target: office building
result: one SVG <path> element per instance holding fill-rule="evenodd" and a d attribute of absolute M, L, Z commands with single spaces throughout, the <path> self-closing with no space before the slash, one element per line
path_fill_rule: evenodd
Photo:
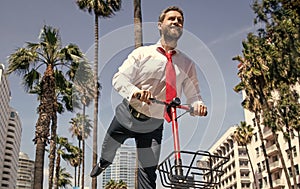
<path fill-rule="evenodd" d="M 11 189 L 16 187 L 17 173 L 18 159 L 18 155 L 20 150 L 21 134 L 21 123 L 18 114 L 14 109 L 9 106 L 11 96 L 8 81 L 4 73 L 5 72 L 5 68 L 3 64 L 0 64 L 0 124 L 0 188 L 2 189 L 6 188 Z"/>
<path fill-rule="evenodd" d="M 229 159 L 228 162 L 218 169 L 216 170 L 224 172 L 220 177 L 214 177 L 212 182 L 220 184 L 215 185 L 214 189 L 252 189 L 252 185 L 253 179 L 250 173 L 251 170 L 247 156 L 246 149 L 243 147 L 238 145 L 233 136 L 236 127 L 230 127 L 219 139 L 209 150 L 212 155 L 217 156 L 225 157 Z M 224 159 L 218 158 L 212 158 L 212 168 L 219 164 L 221 164 Z M 204 161 L 208 161 L 207 156 L 201 160 Z M 207 182 L 210 178 L 205 177 Z M 214 172 L 214 174 L 218 172 Z"/>
<path fill-rule="evenodd" d="M 4 155 L 3 170 L 2 174 L 1 187 L 2 189 L 7 188 L 11 189 L 16 187 L 17 176 L 18 162 L 18 155 L 20 150 L 21 134 L 21 123 L 18 114 L 15 110 L 11 108 L 8 126 L 7 127 L 7 134 L 5 138 L 5 148 Z"/>
<path fill-rule="evenodd" d="M 4 65 L 2 64 L 0 64 L 0 111 L 0 158 L 0 187 L 1 185 L 2 177 L 4 166 L 3 161 L 4 163 L 5 149 L 6 143 L 7 127 L 9 119 L 10 110 L 9 106 L 10 98 L 10 93 L 8 81 L 4 73 L 5 69 Z"/>
<path fill-rule="evenodd" d="M 274 189 L 290 189 L 287 182 L 285 171 L 284 171 L 282 162 L 284 162 L 287 168 L 288 177 L 291 183 L 291 187 L 294 188 L 295 183 L 299 189 L 300 187 L 300 165 L 299 138 L 295 135 L 291 135 L 291 148 L 281 132 L 277 132 L 277 140 L 281 150 L 280 151 L 276 145 L 276 136 L 269 127 L 260 124 L 260 130 L 257 125 L 253 125 L 254 114 L 244 109 L 245 120 L 247 125 L 251 125 L 254 129 L 251 141 L 247 146 L 249 157 L 250 155 L 250 160 L 249 160 L 245 146 L 239 146 L 233 137 L 236 126 L 229 128 L 223 135 L 209 150 L 209 152 L 215 155 L 223 156 L 229 158 L 229 160 L 223 167 L 224 174 L 219 178 L 221 182 L 213 188 L 220 189 L 249 189 L 255 188 L 254 183 L 258 184 L 256 188 L 265 189 L 270 189 L 270 180 L 268 175 L 266 159 L 263 152 L 262 143 L 260 139 L 260 134 L 261 132 L 264 143 L 266 149 L 266 153 L 268 157 L 268 164 L 270 169 L 272 184 Z M 293 182 L 292 171 L 292 167 L 294 167 L 296 178 L 296 183 Z M 216 165 L 218 162 L 218 158 L 213 158 L 212 165 Z M 295 87 L 300 95 L 300 88 L 298 84 Z M 250 161 L 251 160 L 254 170 L 252 173 Z M 282 153 L 283 161 L 280 160 L 280 152 Z M 206 159 L 202 159 L 203 162 Z"/>
<path fill-rule="evenodd" d="M 16 189 L 31 189 L 33 188 L 34 172 L 34 161 L 30 159 L 26 153 L 21 152 L 19 153 L 18 172 Z"/>
<path fill-rule="evenodd" d="M 131 146 L 121 145 L 116 154 L 115 158 L 113 162 L 103 173 L 102 188 L 111 180 L 113 180 L 117 182 L 120 180 L 124 181 L 127 185 L 129 189 L 134 189 L 135 183 L 135 176 L 136 156 L 136 148 Z"/>

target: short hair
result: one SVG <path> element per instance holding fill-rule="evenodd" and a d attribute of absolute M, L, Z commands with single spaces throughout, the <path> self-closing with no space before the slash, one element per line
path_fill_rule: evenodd
<path fill-rule="evenodd" d="M 175 6 L 171 6 L 169 7 L 168 7 L 162 11 L 160 15 L 158 20 L 159 22 L 163 22 L 163 21 L 165 18 L 167 12 L 172 11 L 176 11 L 180 13 L 183 19 L 184 22 L 184 15 L 182 9 L 178 8 L 180 7 Z"/>

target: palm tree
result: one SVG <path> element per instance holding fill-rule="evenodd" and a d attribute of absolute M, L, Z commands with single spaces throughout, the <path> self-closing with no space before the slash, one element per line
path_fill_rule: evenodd
<path fill-rule="evenodd" d="M 106 182 L 104 189 L 111 189 L 115 188 L 117 184 L 115 180 L 111 179 L 110 182 L 109 180 L 107 184 Z"/>
<path fill-rule="evenodd" d="M 141 0 L 133 0 L 134 2 L 134 28 L 135 44 L 135 48 L 137 48 L 141 46 L 143 46 L 143 42 L 142 25 L 142 21 L 141 4 Z M 135 188 L 139 187 L 138 186 L 138 179 L 137 181 L 138 173 L 138 159 L 136 159 L 135 177 Z"/>
<path fill-rule="evenodd" d="M 127 189 L 127 185 L 123 180 L 119 180 L 117 183 L 116 181 L 111 179 L 107 184 L 106 182 L 104 189 Z"/>
<path fill-rule="evenodd" d="M 245 97 L 241 105 L 246 109 L 254 113 L 253 126 L 257 126 L 262 149 L 265 160 L 268 177 L 270 188 L 273 188 L 273 184 L 272 177 L 270 169 L 269 158 L 267 154 L 265 143 L 261 126 L 261 122 L 260 118 L 262 113 L 263 105 L 262 98 L 257 98 L 262 94 L 261 89 L 261 85 L 264 83 L 260 77 L 255 74 L 259 71 L 247 60 L 239 56 L 234 58 L 234 60 L 238 60 L 240 62 L 238 75 L 242 81 L 237 85 L 235 86 L 234 91 L 238 92 L 245 91 Z M 252 46 L 248 47 L 248 43 L 244 42 L 243 43 L 244 48 L 248 50 Z M 248 36 L 251 40 L 252 35 L 249 34 Z M 245 52 L 249 52 L 245 50 Z"/>
<path fill-rule="evenodd" d="M 141 0 L 134 0 L 134 26 L 135 42 L 135 48 L 137 48 L 141 46 L 143 46 L 143 42 L 142 27 L 142 21 L 141 4 Z"/>
<path fill-rule="evenodd" d="M 93 162 L 92 166 L 94 167 L 97 163 L 98 156 L 97 155 L 97 147 L 98 113 L 99 90 L 98 71 L 98 59 L 99 37 L 99 22 L 98 17 L 101 17 L 106 18 L 111 16 L 115 13 L 113 12 L 120 10 L 121 6 L 121 0 L 105 0 L 107 1 L 99 0 L 77 0 L 76 2 L 80 9 L 86 11 L 86 9 L 89 13 L 94 15 L 95 27 L 95 41 L 94 74 L 94 109 L 94 113 L 93 134 Z M 96 189 L 97 187 L 97 180 L 93 177 L 92 184 L 92 189 Z"/>
<path fill-rule="evenodd" d="M 77 186 L 77 167 L 78 167 L 80 163 L 80 159 L 81 153 L 79 148 L 77 148 L 78 149 L 77 151 L 76 148 L 73 149 L 76 149 L 74 150 L 71 151 L 73 152 L 66 157 L 65 158 L 70 164 L 73 168 L 74 166 L 74 186 Z"/>
<path fill-rule="evenodd" d="M 90 136 L 92 125 L 91 126 L 91 121 L 92 120 L 88 119 L 88 116 L 84 116 L 80 114 L 77 114 L 75 118 L 72 118 L 70 122 L 71 124 L 70 130 L 72 134 L 72 137 L 76 136 L 78 140 L 78 146 L 80 150 L 81 148 L 82 153 L 82 154 L 80 157 L 79 161 L 78 180 L 78 185 L 79 187 L 80 175 L 80 164 L 84 165 L 85 153 L 85 144 L 84 142 L 87 137 Z M 82 167 L 82 187 L 84 187 L 84 167 Z M 81 145 L 82 146 L 82 150 L 81 147 Z"/>
<path fill-rule="evenodd" d="M 54 189 L 57 189 L 58 187 L 58 183 L 60 171 L 60 167 L 61 157 L 62 156 L 66 153 L 69 143 L 68 144 L 68 139 L 64 137 L 61 137 L 57 136 L 56 142 L 57 146 L 56 151 L 57 154 L 56 159 L 56 167 L 55 171 L 56 171 L 54 179 Z"/>
<path fill-rule="evenodd" d="M 74 86 L 75 88 L 74 94 L 79 98 L 82 105 L 82 117 L 86 119 L 81 119 L 82 121 L 81 125 L 84 125 L 85 130 L 81 128 L 81 135 L 86 137 L 81 137 L 82 143 L 82 168 L 81 183 L 82 189 L 84 188 L 85 165 L 85 139 L 89 136 L 91 131 L 90 129 L 92 126 L 89 119 L 88 120 L 85 112 L 86 110 L 87 105 L 88 107 L 93 96 L 93 89 L 91 85 L 92 83 L 92 78 L 93 80 L 91 73 L 93 72 L 85 72 L 82 80 L 80 76 Z M 75 134 L 80 134 L 80 132 L 75 132 L 77 133 L 72 133 Z"/>
<path fill-rule="evenodd" d="M 80 124 L 81 126 L 80 114 L 77 114 L 75 118 L 71 118 L 71 121 L 69 122 L 71 125 L 71 127 L 69 129 L 72 134 L 72 137 L 76 136 L 78 141 L 78 148 L 81 149 L 82 132 L 81 131 Z M 80 180 L 80 166 L 82 162 L 82 154 L 80 154 L 79 157 L 77 166 L 75 168 L 75 186 L 79 186 Z M 76 169 L 78 166 L 78 179 L 76 176 Z M 76 180 L 77 178 L 77 182 L 76 184 Z"/>
<path fill-rule="evenodd" d="M 299 96 L 298 92 L 293 90 L 290 85 L 290 84 L 283 83 L 281 84 L 281 88 L 282 89 L 278 90 L 279 97 L 274 100 L 272 104 L 273 106 L 273 112 L 268 114 L 270 115 L 275 114 L 275 116 L 271 117 L 270 122 L 274 122 L 275 119 L 279 126 L 281 126 L 281 131 L 283 134 L 284 139 L 286 140 L 288 144 L 288 148 L 286 152 L 289 158 L 291 167 L 291 174 L 293 179 L 293 183 L 297 183 L 296 168 L 295 170 L 293 147 L 292 143 L 293 131 L 296 127 L 294 126 L 299 126 L 300 121 L 299 120 Z M 276 143 L 277 148 L 280 149 L 280 145 Z M 298 185 L 294 184 L 294 188 L 296 189 Z M 288 174 L 287 169 L 285 173 L 286 174 Z M 299 137 L 298 140 L 299 142 Z M 280 160 L 283 161 L 285 160 Z"/>
<path fill-rule="evenodd" d="M 66 171 L 66 168 L 60 168 L 59 171 L 58 186 L 60 188 L 67 188 L 68 185 L 72 186 L 71 184 L 71 180 L 69 179 L 73 179 L 72 178 L 71 174 Z"/>
<path fill-rule="evenodd" d="M 54 189 L 59 189 L 57 188 L 61 185 L 59 184 L 61 165 L 60 167 L 61 162 L 61 158 L 68 162 L 73 160 L 79 156 L 81 152 L 79 148 L 75 146 L 68 142 L 68 139 L 64 137 L 57 137 L 57 148 L 56 154 L 57 152 L 56 161 L 55 175 L 54 184 Z"/>
<path fill-rule="evenodd" d="M 236 129 L 234 133 L 234 138 L 237 142 L 240 145 L 244 147 L 245 147 L 250 164 L 252 172 L 255 185 L 255 188 L 259 188 L 256 177 L 254 171 L 253 166 L 249 153 L 247 145 L 251 143 L 252 135 L 253 137 L 253 132 L 254 128 L 249 125 L 246 124 L 246 122 L 241 122 L 240 124 Z"/>
<path fill-rule="evenodd" d="M 84 175 L 85 165 L 85 141 L 90 135 L 92 126 L 91 124 L 91 120 L 87 118 L 88 117 L 83 114 L 83 123 L 82 121 L 83 128 L 81 129 L 82 131 L 82 137 L 83 135 L 82 140 L 82 174 L 81 181 L 82 181 L 81 185 L 82 189 L 84 189 L 84 179 L 85 173 Z"/>
<path fill-rule="evenodd" d="M 127 185 L 123 180 L 119 180 L 119 182 L 117 184 L 117 188 L 115 189 L 127 189 Z"/>
<path fill-rule="evenodd" d="M 40 103 L 38 109 L 39 116 L 36 125 L 35 136 L 33 141 L 36 145 L 35 165 L 34 174 L 34 188 L 37 189 L 43 188 L 43 175 L 44 165 L 45 147 L 49 141 L 50 129 L 51 124 L 50 153 L 50 162 L 53 164 L 55 158 L 55 143 L 57 124 L 57 117 L 56 115 L 60 107 L 57 101 L 57 95 L 56 90 L 61 90 L 60 86 L 57 86 L 57 78 L 64 78 L 67 74 L 69 80 L 73 79 L 78 65 L 83 57 L 83 54 L 75 44 L 70 44 L 64 47 L 62 47 L 61 41 L 58 30 L 49 26 L 44 26 L 41 31 L 39 38 L 39 43 L 34 43 L 28 42 L 24 48 L 20 48 L 10 55 L 8 60 L 9 64 L 8 69 L 8 74 L 15 73 L 23 77 L 23 84 L 26 92 L 30 92 L 38 88 L 39 93 L 38 94 Z M 51 169 L 49 175 L 49 188 L 52 187 L 53 170 Z M 67 71 L 63 72 L 62 67 L 65 67 Z"/>

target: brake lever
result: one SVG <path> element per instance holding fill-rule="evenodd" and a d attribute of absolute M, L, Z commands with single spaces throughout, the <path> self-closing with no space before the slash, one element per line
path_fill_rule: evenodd
<path fill-rule="evenodd" d="M 151 98 L 153 97 L 149 98 L 149 100 L 153 103 L 161 104 L 163 105 L 167 105 L 169 104 L 163 101 L 158 100 L 155 98 Z"/>

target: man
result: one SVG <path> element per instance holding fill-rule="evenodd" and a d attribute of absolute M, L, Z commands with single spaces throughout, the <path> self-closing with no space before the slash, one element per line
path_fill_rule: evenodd
<path fill-rule="evenodd" d="M 161 38 L 157 44 L 138 48 L 133 51 L 119 68 L 118 72 L 114 76 L 112 82 L 115 89 L 124 99 L 122 103 L 117 106 L 116 113 L 104 139 L 100 161 L 93 169 L 90 176 L 95 177 L 105 170 L 112 162 L 115 156 L 116 151 L 125 140 L 129 138 L 135 138 L 139 163 L 138 168 L 138 189 L 150 189 L 156 187 L 156 170 L 159 159 L 164 119 L 165 109 L 162 105 L 151 103 L 149 98 L 154 97 L 158 99 L 170 101 L 174 97 L 180 97 L 182 90 L 185 95 L 188 103 L 192 105 L 194 109 L 193 115 L 204 116 L 206 112 L 206 108 L 201 99 L 195 65 L 190 59 L 176 48 L 178 39 L 181 37 L 183 30 L 184 17 L 181 9 L 173 6 L 162 11 L 159 17 L 158 27 Z M 174 78 L 169 81 L 170 76 L 166 72 L 171 73 L 168 69 L 173 69 L 172 73 Z"/>

